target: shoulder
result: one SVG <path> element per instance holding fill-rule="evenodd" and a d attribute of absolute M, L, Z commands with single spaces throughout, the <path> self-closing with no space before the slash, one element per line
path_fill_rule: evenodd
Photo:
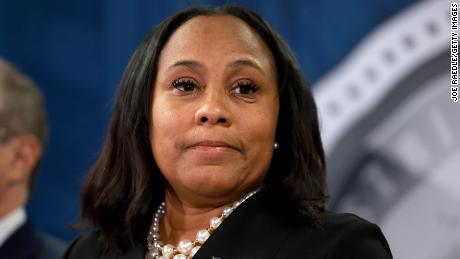
<path fill-rule="evenodd" d="M 38 230 L 38 228 L 30 221 L 28 220 L 8 237 L 0 248 L 0 258 L 23 258 L 46 259 L 56 259 L 60 258 L 65 247 L 65 243 Z"/>
<path fill-rule="evenodd" d="M 64 254 L 63 259 L 98 259 L 127 258 L 142 258 L 145 252 L 143 247 L 133 246 L 129 246 L 125 249 L 121 250 L 108 250 L 102 240 L 100 232 L 93 232 L 88 235 L 77 237 L 68 247 Z"/>
<path fill-rule="evenodd" d="M 325 212 L 323 214 L 323 222 L 317 226 L 313 226 L 297 227 L 292 229 L 292 233 L 283 246 L 279 253 L 280 255 L 294 251 L 299 254 L 304 254 L 314 258 L 349 258 L 358 259 L 363 258 L 384 259 L 388 259 L 392 258 L 390 249 L 386 240 L 378 226 L 353 214 L 340 214 Z"/>
<path fill-rule="evenodd" d="M 339 213 L 323 212 L 323 222 L 319 228 L 322 231 L 336 235 L 346 235 L 347 237 L 356 236 L 361 236 L 364 234 L 370 234 L 368 235 L 377 234 L 381 234 L 380 228 L 375 224 L 368 221 L 356 215 L 349 213 Z"/>
<path fill-rule="evenodd" d="M 99 258 L 103 251 L 103 247 L 100 241 L 99 235 L 96 231 L 85 236 L 80 236 L 75 239 L 67 248 L 64 254 L 63 259 L 81 259 L 79 258 L 92 259 Z"/>
<path fill-rule="evenodd" d="M 52 259 L 56 259 L 61 258 L 66 246 L 65 242 L 55 237 L 43 232 L 38 232 L 36 237 L 40 240 L 41 246 L 40 252 L 36 252 L 37 258 Z"/>

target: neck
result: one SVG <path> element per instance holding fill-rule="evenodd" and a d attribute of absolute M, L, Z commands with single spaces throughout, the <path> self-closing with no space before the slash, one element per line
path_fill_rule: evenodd
<path fill-rule="evenodd" d="M 21 206 L 24 205 L 27 199 L 27 191 L 23 190 L 17 186 L 13 186 L 15 187 L 8 188 L 2 193 L 0 193 L 0 218 L 1 218 L 8 214 L 8 213 Z"/>
<path fill-rule="evenodd" d="M 187 239 L 193 241 L 198 230 L 205 229 L 209 226 L 210 219 L 213 217 L 217 217 L 221 214 L 224 207 L 233 203 L 233 201 L 224 203 L 216 206 L 195 206 L 180 200 L 173 192 L 166 191 L 165 199 L 166 207 L 166 213 L 160 223 L 160 235 L 163 242 L 175 245 L 181 240 Z"/>

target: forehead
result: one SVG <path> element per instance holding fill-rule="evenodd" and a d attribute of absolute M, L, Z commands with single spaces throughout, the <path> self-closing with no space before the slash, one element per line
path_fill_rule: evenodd
<path fill-rule="evenodd" d="M 240 54 L 253 56 L 273 64 L 273 59 L 272 54 L 268 47 L 258 33 L 242 20 L 236 17 L 228 15 L 215 15 L 213 16 L 198 16 L 191 19 L 183 24 L 173 33 L 162 51 L 160 58 L 174 59 L 177 58 L 185 58 L 184 55 L 188 55 L 192 58 L 221 55 L 225 56 L 229 55 L 236 55 Z"/>

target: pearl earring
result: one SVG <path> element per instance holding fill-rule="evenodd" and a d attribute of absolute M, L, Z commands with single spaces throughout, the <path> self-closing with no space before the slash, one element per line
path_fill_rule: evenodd
<path fill-rule="evenodd" d="M 276 141 L 273 146 L 275 150 L 276 149 L 279 149 L 279 145 Z"/>

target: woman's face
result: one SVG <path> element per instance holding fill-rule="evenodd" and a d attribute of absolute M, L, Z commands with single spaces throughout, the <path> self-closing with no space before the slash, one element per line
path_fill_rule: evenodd
<path fill-rule="evenodd" d="M 162 51 L 159 59 L 158 70 L 151 97 L 152 101 L 151 114 L 152 118 L 151 145 L 155 161 L 169 184 L 167 188 L 183 199 L 226 197 L 237 197 L 260 184 L 268 169 L 272 157 L 279 107 L 276 70 L 271 52 L 260 37 L 242 21 L 232 16 L 199 16 L 187 21 L 174 32 Z"/>

